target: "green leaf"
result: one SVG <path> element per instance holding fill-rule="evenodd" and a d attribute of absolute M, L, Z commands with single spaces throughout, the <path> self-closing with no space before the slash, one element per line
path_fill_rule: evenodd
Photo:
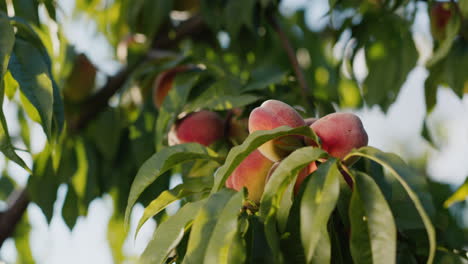
<path fill-rule="evenodd" d="M 448 208 L 449 207 L 454 204 L 454 203 L 463 201 L 467 199 L 468 197 L 468 177 L 467 177 L 464 183 L 444 202 L 444 207 Z"/>
<path fill-rule="evenodd" d="M 15 34 L 11 25 L 7 17 L 0 14 L 0 31 L 2 35 L 2 38 L 0 38 L 0 76 L 2 80 L 7 70 L 8 64 L 10 57 L 10 55 L 13 50 L 15 39 Z"/>
<path fill-rule="evenodd" d="M 10 55 L 13 50 L 15 39 L 13 28 L 10 24 L 9 20 L 5 16 L 0 15 L 0 32 L 2 32 L 2 36 L 0 39 L 0 106 L 2 106 L 4 100 L 5 88 L 3 78 L 7 70 L 7 66 L 9 62 Z M 9 159 L 13 161 L 26 170 L 30 173 L 31 171 L 26 164 L 17 154 L 11 142 L 11 139 L 8 130 L 7 124 L 4 113 L 2 108 L 0 111 L 0 151 Z"/>
<path fill-rule="evenodd" d="M 181 208 L 177 213 L 158 226 L 151 240 L 140 258 L 140 262 L 143 264 L 163 264 L 172 250 L 178 245 L 183 238 L 184 234 L 191 224 L 201 206 L 203 206 L 206 200 L 203 200 L 192 203 L 188 203 Z"/>
<path fill-rule="evenodd" d="M 268 141 L 282 136 L 291 135 L 300 135 L 312 138 L 316 142 L 318 142 L 318 138 L 314 132 L 308 127 L 291 128 L 287 126 L 282 126 L 272 130 L 256 131 L 247 137 L 242 144 L 231 149 L 223 166 L 218 169 L 215 175 L 215 182 L 212 191 L 214 193 L 220 190 L 229 176 L 242 161 L 245 158 L 252 152 L 260 146 Z"/>
<path fill-rule="evenodd" d="M 39 206 L 46 217 L 47 220 L 50 224 L 53 214 L 54 204 L 57 198 L 57 190 L 61 181 L 55 172 L 52 162 L 52 153 L 49 145 L 46 145 L 43 151 L 34 157 L 34 163 L 33 172 L 28 180 L 27 189 L 31 199 L 35 203 Z"/>
<path fill-rule="evenodd" d="M 249 28 L 253 28 L 254 10 L 256 1 L 246 0 L 235 0 L 233 1 L 228 1 L 228 2 L 225 8 L 225 14 L 224 14 L 226 21 L 226 29 L 230 32 L 232 37 L 236 38 L 240 30 L 243 25 L 247 26 Z"/>
<path fill-rule="evenodd" d="M 79 209 L 78 197 L 72 185 L 68 185 L 68 189 L 62 209 L 62 217 L 64 221 L 70 230 L 74 230 L 73 229 L 80 214 Z"/>
<path fill-rule="evenodd" d="M 266 219 L 272 216 L 277 210 L 284 192 L 291 182 L 295 182 L 298 173 L 307 165 L 319 159 L 328 156 L 322 149 L 311 147 L 303 147 L 293 152 L 280 162 L 279 166 L 275 170 L 270 177 L 266 185 L 260 204 L 260 214 L 263 219 Z M 291 203 L 289 207 L 293 204 Z"/>
<path fill-rule="evenodd" d="M 211 109 L 219 111 L 228 110 L 237 107 L 241 107 L 249 104 L 258 100 L 260 98 L 254 95 L 244 94 L 244 95 L 240 93 L 241 84 L 239 80 L 235 78 L 226 78 L 217 81 L 210 85 L 202 91 L 200 95 L 197 95 L 193 101 L 188 104 L 188 106 L 184 107 L 184 112 L 191 112 L 201 108 L 206 109 Z"/>
<path fill-rule="evenodd" d="M 211 237 L 209 241 L 203 263 L 210 264 L 210 263 L 215 264 L 230 263 L 229 258 L 233 253 L 231 250 L 235 240 L 239 238 L 238 221 L 238 217 L 243 204 L 244 192 L 237 192 L 226 204 L 218 218 Z M 245 254 L 245 252 L 239 251 L 235 254 Z"/>
<path fill-rule="evenodd" d="M 367 66 L 369 71 L 368 75 L 364 81 L 364 96 L 367 102 L 370 106 L 377 104 L 381 106 L 385 111 L 396 98 L 401 87 L 406 80 L 408 74 L 416 64 L 418 57 L 418 53 L 414 43 L 408 23 L 396 15 L 387 15 L 374 20 L 368 19 L 358 34 L 364 35 L 357 37 L 365 40 L 365 53 Z M 386 31 L 381 31 L 384 26 Z"/>
<path fill-rule="evenodd" d="M 108 225 L 107 238 L 109 242 L 111 249 L 114 263 L 121 263 L 125 262 L 126 256 L 125 258 L 123 247 L 128 234 L 128 232 L 125 228 L 121 228 L 124 226 L 124 220 L 120 213 L 116 211 L 109 221 Z"/>
<path fill-rule="evenodd" d="M 227 204 L 235 192 L 229 189 L 223 189 L 221 191 L 211 195 L 198 213 L 194 220 L 189 239 L 186 254 L 182 263 L 184 264 L 195 263 L 202 263 L 205 256 L 205 253 L 208 246 L 208 242 L 212 235 L 214 230 L 213 227 L 216 223 Z"/>
<path fill-rule="evenodd" d="M 38 12 L 39 2 L 36 0 L 14 0 L 12 1 L 14 8 L 15 12 L 15 16 L 17 16 L 25 19 L 29 22 L 31 22 L 37 25 L 38 26 L 40 25 Z"/>
<path fill-rule="evenodd" d="M 51 132 L 53 109 L 53 89 L 52 80 L 50 79 L 49 72 L 47 65 L 43 58 L 42 53 L 29 43 L 20 39 L 16 39 L 12 56 L 10 61 L 9 68 L 14 78 L 16 79 L 20 86 L 21 91 L 38 112 L 41 120 L 41 124 L 48 138 L 50 139 L 52 131 Z"/>
<path fill-rule="evenodd" d="M 65 115 L 64 104 L 61 95 L 60 90 L 57 84 L 54 79 L 52 79 L 53 91 L 53 122 L 52 127 L 57 136 L 62 132 L 64 126 L 65 120 Z"/>
<path fill-rule="evenodd" d="M 459 0 L 458 3 L 458 5 L 462 14 L 464 17 L 468 17 L 468 1 L 466 0 Z"/>
<path fill-rule="evenodd" d="M 446 36 L 438 48 L 434 53 L 432 57 L 427 61 L 426 65 L 429 69 L 431 67 L 446 57 L 448 53 L 449 53 L 456 38 L 460 29 L 461 24 L 461 20 L 458 15 L 452 15 L 446 27 L 447 29 Z M 451 11 L 454 12 L 454 10 Z"/>
<path fill-rule="evenodd" d="M 171 127 L 176 120 L 178 115 L 180 114 L 188 99 L 189 94 L 191 90 L 199 78 L 200 73 L 187 72 L 178 74 L 174 79 L 173 86 L 164 100 L 163 104 L 159 111 L 158 117 L 156 122 L 155 133 L 156 150 L 159 150 L 162 146 Z"/>
<path fill-rule="evenodd" d="M 55 4 L 56 6 L 55 0 L 43 0 L 43 2 L 45 6 L 50 17 L 54 20 L 56 20 L 56 11 Z"/>
<path fill-rule="evenodd" d="M 468 93 L 468 77 L 465 70 L 468 65 L 468 46 L 466 41 L 461 38 L 459 38 L 454 41 L 449 53 L 443 62 L 445 67 L 444 68 L 444 75 L 446 83 L 450 86 L 455 93 L 461 98 L 463 97 L 465 93 Z"/>
<path fill-rule="evenodd" d="M 213 110 L 218 111 L 222 111 L 245 106 L 257 101 L 262 97 L 246 94 L 243 95 L 212 95 L 209 99 L 205 100 L 198 100 L 194 104 L 190 104 L 190 106 L 186 111 L 190 112 L 200 108 Z"/>
<path fill-rule="evenodd" d="M 434 228 L 428 215 L 420 199 L 412 189 L 405 179 L 409 179 L 414 175 L 404 162 L 397 156 L 393 154 L 383 152 L 377 149 L 370 147 L 365 147 L 352 152 L 346 156 L 344 160 L 355 157 L 363 157 L 375 161 L 390 171 L 393 176 L 395 177 L 405 190 L 413 203 L 422 220 L 426 230 L 429 243 L 429 249 L 427 263 L 432 263 L 434 259 L 436 244 L 436 236 Z"/>
<path fill-rule="evenodd" d="M 271 85 L 277 84 L 284 80 L 288 73 L 284 71 L 280 68 L 276 66 L 267 65 L 269 66 L 260 67 L 256 69 L 252 72 L 252 80 L 249 81 L 247 85 L 243 88 L 242 92 L 261 90 L 268 88 Z"/>
<path fill-rule="evenodd" d="M 128 198 L 127 206 L 125 216 L 126 223 L 128 223 L 129 216 L 131 209 L 142 192 L 161 175 L 173 167 L 177 165 L 188 161 L 200 159 L 209 159 L 216 160 L 217 158 L 216 154 L 211 150 L 199 144 L 193 143 L 188 143 L 165 148 L 151 156 L 140 168 L 132 184 Z"/>
<path fill-rule="evenodd" d="M 18 255 L 17 264 L 27 264 L 34 263 L 34 259 L 32 253 L 30 245 L 30 235 L 31 227 L 28 220 L 28 215 L 26 212 L 21 218 L 17 224 L 15 228 L 13 236 L 16 248 Z"/>
<path fill-rule="evenodd" d="M 120 121 L 121 119 L 118 110 L 112 109 L 107 109 L 107 110 L 99 114 L 95 121 L 91 123 L 88 127 L 88 131 L 89 135 L 93 138 L 93 142 L 96 146 L 105 159 L 112 161 L 114 158 L 120 145 L 121 127 Z"/>
<path fill-rule="evenodd" d="M 7 71 L 3 77 L 4 77 L 3 79 L 5 87 L 5 93 L 7 97 L 11 100 L 12 100 L 16 93 L 16 90 L 17 92 L 19 86 L 15 79 L 14 79 L 9 71 Z M 6 70 L 6 67 L 5 68 Z"/>
<path fill-rule="evenodd" d="M 6 171 L 4 171 L 0 177 L 0 201 L 6 201 L 11 193 L 12 192 L 14 191 L 15 187 L 15 183 L 6 173 Z"/>
<path fill-rule="evenodd" d="M 340 186 L 339 177 L 341 177 L 336 160 L 333 158 L 320 166 L 306 185 L 301 202 L 300 218 L 301 238 L 304 248 L 307 264 L 314 260 L 314 255 L 321 256 L 326 262 L 330 263 L 330 253 L 331 249 L 330 242 L 327 230 L 327 223 L 335 207 L 338 200 Z M 328 247 L 323 245 L 328 243 Z"/>
<path fill-rule="evenodd" d="M 140 219 L 135 232 L 135 237 L 136 237 L 140 229 L 146 221 L 150 218 L 154 216 L 163 210 L 169 205 L 174 202 L 188 196 L 202 192 L 205 189 L 207 189 L 207 186 L 203 185 L 203 182 L 195 179 L 186 182 L 177 186 L 171 190 L 167 190 L 163 192 L 144 209 L 143 215 Z"/>
<path fill-rule="evenodd" d="M 259 213 L 265 225 L 265 234 L 275 259 L 279 261 L 282 257 L 279 251 L 279 244 L 276 227 L 276 219 L 279 215 L 280 217 L 278 225 L 285 227 L 288 216 L 279 214 L 278 213 L 281 204 L 283 212 L 288 212 L 292 205 L 292 197 L 285 197 L 290 201 L 281 203 L 286 192 L 290 184 L 294 184 L 298 173 L 305 167 L 312 162 L 320 158 L 326 157 L 326 152 L 318 148 L 308 147 L 303 147 L 293 152 L 282 161 L 270 177 L 265 187 L 263 195 L 261 199 Z M 292 192 L 288 194 L 292 195 Z"/>
<path fill-rule="evenodd" d="M 263 8 L 267 7 L 267 6 L 274 1 L 271 0 L 260 0 L 260 2 Z"/>
<path fill-rule="evenodd" d="M 366 174 L 361 172 L 354 173 L 355 180 L 354 189 L 349 210 L 349 214 L 351 225 L 351 231 L 350 246 L 353 259 L 355 263 L 395 263 L 396 259 L 396 228 L 394 219 L 389 206 L 378 186 L 373 179 Z"/>
<path fill-rule="evenodd" d="M 129 18 L 130 25 L 135 28 L 133 31 L 144 33 L 146 35 L 152 40 L 154 34 L 158 31 L 160 26 L 165 20 L 169 18 L 169 13 L 172 9 L 173 1 L 171 0 L 159 0 L 151 1 L 139 0 L 135 0 L 130 6 L 128 14 Z"/>
<path fill-rule="evenodd" d="M 437 89 L 438 87 L 442 82 L 444 75 L 444 66 L 446 66 L 442 63 L 438 63 L 429 68 L 428 67 L 429 73 L 429 75 L 425 81 L 424 86 L 425 90 L 425 94 L 426 112 L 429 113 L 433 110 L 436 104 L 437 93 Z"/>

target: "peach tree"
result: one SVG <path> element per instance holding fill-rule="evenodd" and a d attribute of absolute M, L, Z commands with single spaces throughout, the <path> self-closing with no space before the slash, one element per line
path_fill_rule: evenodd
<path fill-rule="evenodd" d="M 307 10 L 326 9 L 318 25 L 311 25 L 304 8 L 287 13 L 289 1 L 270 0 L 76 0 L 73 15 L 92 24 L 107 43 L 114 62 L 122 68 L 112 75 L 103 71 L 101 62 L 70 44 L 62 24 L 65 19 L 64 1 L 44 0 L 0 0 L 0 74 L 1 102 L 11 110 L 0 110 L 0 149 L 6 162 L 0 178 L 0 247 L 7 238 L 14 238 L 20 264 L 34 262 L 29 245 L 30 226 L 26 212 L 29 202 L 38 205 L 49 222 L 52 218 L 59 188 L 64 185 L 66 192 L 60 213 L 69 228 L 73 229 L 79 217 L 87 215 L 90 202 L 105 195 L 112 196 L 114 210 L 108 226 L 108 239 L 116 264 L 127 260 L 122 248 L 129 231 L 130 214 L 135 204 L 143 204 L 144 212 L 138 223 L 136 235 L 144 223 L 153 218 L 157 225 L 151 240 L 139 258 L 140 263 L 467 263 L 468 228 L 459 215 L 466 209 L 467 182 L 454 192 L 449 185 L 433 181 L 421 170 L 396 155 L 370 146 L 365 124 L 350 110 L 365 107 L 380 107 L 385 113 L 395 100 L 410 71 L 416 67 L 421 56 L 413 37 L 416 16 L 427 15 L 430 19 L 432 53 L 424 62 L 429 74 L 424 84 L 427 115 L 433 110 L 439 85 L 447 86 L 461 98 L 468 90 L 468 1 L 398 0 L 347 0 L 311 1 Z M 21 169 L 30 176 L 23 187 L 14 174 Z M 414 124 L 422 127 L 421 133 L 428 142 L 432 140 L 426 124 Z M 33 128 L 39 126 L 45 142 L 39 143 Z M 176 209 L 175 213 L 166 209 L 171 205 Z"/>

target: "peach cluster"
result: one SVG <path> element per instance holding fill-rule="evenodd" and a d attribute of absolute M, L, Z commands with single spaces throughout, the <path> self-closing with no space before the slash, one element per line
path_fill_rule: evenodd
<path fill-rule="evenodd" d="M 322 148 L 332 156 L 338 158 L 342 158 L 352 150 L 367 145 L 368 141 L 368 137 L 360 119 L 355 115 L 351 113 L 333 113 L 319 119 L 311 118 L 303 119 L 295 109 L 287 104 L 276 100 L 269 100 L 264 102 L 261 106 L 254 109 L 249 116 L 248 127 L 250 133 L 260 130 L 270 130 L 282 126 L 299 127 L 308 125 L 317 134 L 320 139 Z M 249 190 L 249 199 L 255 202 L 259 202 L 270 171 L 283 159 L 296 149 L 309 145 L 314 145 L 310 139 L 305 139 L 301 136 L 290 135 L 278 138 L 265 143 L 243 160 L 230 176 L 226 183 L 227 187 L 238 191 L 245 187 Z M 317 169 L 317 164 L 313 161 L 299 173 L 294 189 L 296 194 L 305 178 Z"/>

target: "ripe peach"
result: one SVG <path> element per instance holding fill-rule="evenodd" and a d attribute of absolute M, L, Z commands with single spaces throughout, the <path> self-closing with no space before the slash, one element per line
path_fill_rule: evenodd
<path fill-rule="evenodd" d="M 222 138 L 224 134 L 224 122 L 217 113 L 205 110 L 192 113 L 179 120 L 172 128 L 169 134 L 169 145 L 174 145 L 183 143 L 194 142 L 207 146 Z"/>
<path fill-rule="evenodd" d="M 257 149 L 245 158 L 233 172 L 229 177 L 226 182 L 226 186 L 237 191 L 241 190 L 245 186 L 248 190 L 248 198 L 253 201 L 258 203 L 260 200 L 263 193 L 266 180 L 268 174 L 273 164 L 273 162 L 268 159 L 261 154 Z"/>
<path fill-rule="evenodd" d="M 286 125 L 292 127 L 296 127 L 305 126 L 305 123 L 302 117 L 298 114 L 296 110 L 287 104 L 277 100 L 266 100 L 261 106 L 256 108 L 250 113 L 248 126 L 250 134 L 251 133 L 258 130 L 269 130 Z M 302 137 L 298 136 L 286 136 L 269 141 L 259 147 L 259 151 L 266 157 L 272 161 L 279 161 L 294 150 L 304 145 Z"/>
<path fill-rule="evenodd" d="M 169 92 L 172 87 L 175 76 L 179 73 L 194 69 L 197 66 L 191 65 L 181 65 L 165 71 L 159 74 L 155 80 L 153 86 L 153 102 L 156 108 L 160 108 L 165 98 Z"/>
<path fill-rule="evenodd" d="M 330 154 L 332 157 L 343 158 L 353 149 L 368 145 L 368 136 L 359 117 L 351 113 L 333 113 L 319 119 L 310 126 L 320 139 L 322 144 L 322 148 Z M 313 144 L 310 140 L 306 139 L 307 144 Z"/>

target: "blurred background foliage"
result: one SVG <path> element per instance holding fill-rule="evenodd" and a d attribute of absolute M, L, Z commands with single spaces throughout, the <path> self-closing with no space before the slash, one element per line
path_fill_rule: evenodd
<path fill-rule="evenodd" d="M 379 106 L 385 113 L 397 97 L 409 73 L 418 64 L 424 63 L 429 72 L 425 85 L 426 110 L 429 115 L 437 102 L 437 87 L 446 86 L 461 98 L 468 90 L 468 4 L 466 0 L 444 2 L 415 0 L 335 0 L 311 2 L 311 9 L 329 7 L 322 19 L 324 26 L 308 25 L 304 9 L 285 15 L 279 11 L 280 0 L 76 0 L 72 16 L 94 23 L 113 51 L 113 59 L 122 66 L 114 75 L 99 69 L 99 63 L 77 49 L 67 40 L 60 22 L 61 2 L 52 0 L 0 0 L 0 84 L 2 100 L 19 106 L 9 119 L 0 111 L 0 148 L 7 162 L 15 162 L 30 174 L 26 185 L 18 184 L 9 170 L 3 170 L 0 180 L 0 197 L 4 210 L 0 216 L 9 215 L 21 205 L 15 194 L 24 198 L 23 207 L 30 201 L 38 205 L 49 222 L 53 217 L 58 188 L 65 185 L 67 190 L 61 214 L 69 228 L 73 229 L 79 217 L 87 215 L 90 202 L 106 194 L 112 196 L 114 212 L 109 223 L 108 236 L 115 262 L 119 263 L 127 259 L 121 250 L 128 233 L 122 226 L 131 184 L 138 170 L 150 156 L 167 145 L 167 133 L 181 114 L 203 108 L 217 111 L 227 120 L 244 118 L 262 100 L 274 97 L 297 107 L 304 116 L 322 116 L 337 110 Z M 432 181 L 425 176 L 425 160 L 411 163 L 424 177 L 424 193 L 430 195 L 434 205 L 432 217 L 443 246 L 451 248 L 467 242 L 467 226 L 462 223 L 462 212 L 466 210 L 467 182 L 452 200 L 459 201 L 448 209 L 444 202 L 455 192 L 449 185 Z M 168 171 L 148 188 L 138 201 L 145 206 L 167 188 L 174 173 L 185 178 L 212 174 L 217 165 L 209 162 L 194 162 Z M 29 225 L 26 214 L 15 217 L 16 229 L 9 221 L 1 228 L 2 241 L 13 235 L 18 252 L 18 263 L 33 263 L 28 241 Z M 412 34 L 416 12 L 425 12 L 430 16 L 433 39 L 431 56 L 423 62 Z M 167 71 L 188 64 L 190 69 L 174 74 L 173 88 L 159 109 L 154 104 L 156 78 Z M 33 151 L 31 129 L 33 122 L 41 125 L 46 141 L 40 151 Z M 213 147 L 223 156 L 238 142 L 231 138 Z M 390 204 L 404 212 L 412 212 L 393 195 Z M 408 243 L 398 250 L 410 256 L 419 245 Z M 408 222 L 408 229 L 413 230 L 411 214 L 396 215 L 397 221 Z M 435 143 L 426 125 L 421 132 L 428 142 Z M 418 241 L 419 232 L 408 231 L 408 241 Z M 398 263 L 419 263 L 414 259 L 405 259 Z M 157 221 L 166 217 L 164 212 L 156 217 Z M 9 126 L 19 127 L 13 134 Z"/>

